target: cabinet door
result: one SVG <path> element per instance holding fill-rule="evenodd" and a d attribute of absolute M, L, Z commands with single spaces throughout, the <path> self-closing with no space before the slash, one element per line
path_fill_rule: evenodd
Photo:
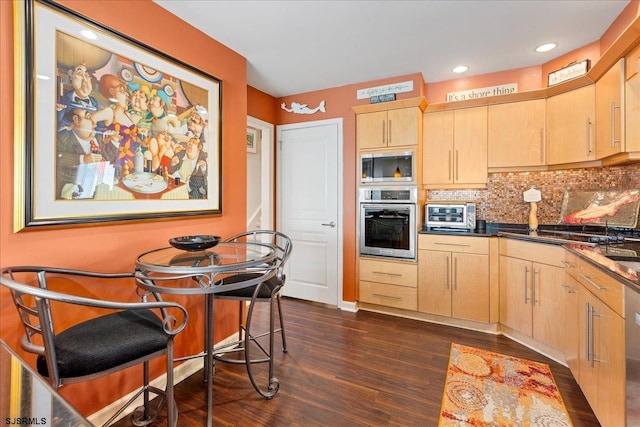
<path fill-rule="evenodd" d="M 579 351 L 580 355 L 580 380 L 579 384 L 585 396 L 595 413 L 598 414 L 597 402 L 598 386 L 598 364 L 594 359 L 594 355 L 595 349 L 599 347 L 600 331 L 600 322 L 596 322 L 594 314 L 598 301 L 595 297 L 582 286 L 579 291 L 580 315 Z"/>
<path fill-rule="evenodd" d="M 564 286 L 565 292 L 564 303 L 564 319 L 565 339 L 564 348 L 565 360 L 573 375 L 577 382 L 580 383 L 580 364 L 579 355 L 580 335 L 579 290 L 581 285 L 571 276 L 565 272 L 565 281 Z"/>
<path fill-rule="evenodd" d="M 455 184 L 477 184 L 486 183 L 488 179 L 487 162 L 488 151 L 487 140 L 487 106 L 456 110 L 454 116 L 454 175 L 453 179 Z"/>
<path fill-rule="evenodd" d="M 423 120 L 423 184 L 449 184 L 453 183 L 453 165 L 454 113 L 453 109 L 448 111 L 424 113 Z"/>
<path fill-rule="evenodd" d="M 622 105 L 624 82 L 624 60 L 622 59 L 607 71 L 595 84 L 596 114 L 596 159 L 601 159 L 608 156 L 625 151 L 623 138 L 622 127 L 623 110 Z"/>
<path fill-rule="evenodd" d="M 598 383 L 598 399 L 596 415 L 603 426 L 625 426 L 625 350 L 624 319 L 617 314 L 603 303 L 599 301 L 596 322 L 600 323 L 600 330 L 604 332 L 601 337 L 601 342 L 596 357 L 599 362 Z"/>
<path fill-rule="evenodd" d="M 426 250 L 419 250 L 419 274 L 418 297 L 418 311 L 429 313 L 445 316 L 451 316 L 451 252 L 445 252 Z"/>
<path fill-rule="evenodd" d="M 638 69 L 634 72 L 633 76 L 626 81 L 625 94 L 625 147 L 628 152 L 640 151 L 640 56 L 640 49 L 638 49 L 637 54 L 634 58 Z"/>
<path fill-rule="evenodd" d="M 500 323 L 532 337 L 532 318 L 531 295 L 531 262 L 515 258 L 504 256 L 500 256 Z"/>
<path fill-rule="evenodd" d="M 547 99 L 547 157 L 549 165 L 595 160 L 594 122 L 595 118 L 595 85 L 590 85 L 575 90 L 551 97 Z"/>
<path fill-rule="evenodd" d="M 463 319 L 482 322 L 489 322 L 489 259 L 488 255 L 453 253 L 452 256 L 453 261 L 452 268 L 452 294 L 451 311 L 453 317 Z"/>
<path fill-rule="evenodd" d="M 385 148 L 387 144 L 386 136 L 387 130 L 387 111 L 383 111 L 379 112 L 357 114 L 357 141 L 360 149 Z"/>
<path fill-rule="evenodd" d="M 418 138 L 420 134 L 419 128 L 422 112 L 417 108 L 406 108 L 402 109 L 388 110 L 387 115 L 388 147 L 415 145 L 419 143 Z"/>
<path fill-rule="evenodd" d="M 565 273 L 563 268 L 551 266 L 545 264 L 533 263 L 532 268 L 532 276 L 533 338 L 546 344 L 554 348 L 562 350 L 565 344 L 564 300 L 565 296 L 565 292 L 562 287 L 565 277 Z"/>
<path fill-rule="evenodd" d="M 488 107 L 488 167 L 506 167 L 539 166 L 546 164 L 545 153 L 545 121 L 546 103 L 544 99 L 492 105 Z"/>

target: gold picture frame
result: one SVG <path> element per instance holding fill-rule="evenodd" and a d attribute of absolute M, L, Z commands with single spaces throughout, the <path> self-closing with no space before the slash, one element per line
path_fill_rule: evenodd
<path fill-rule="evenodd" d="M 15 180 L 16 188 L 14 224 L 15 232 L 25 227 L 78 224 L 180 216 L 221 214 L 221 80 L 48 0 L 26 0 L 15 3 L 16 41 L 15 97 L 16 101 Z"/>

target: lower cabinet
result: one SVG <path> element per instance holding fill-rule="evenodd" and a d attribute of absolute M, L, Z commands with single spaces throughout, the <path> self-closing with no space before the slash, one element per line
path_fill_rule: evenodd
<path fill-rule="evenodd" d="M 417 264 L 408 262 L 398 262 L 365 258 L 361 258 L 359 264 L 359 301 L 374 304 L 415 311 L 417 310 Z"/>
<path fill-rule="evenodd" d="M 563 351 L 565 342 L 564 316 L 565 306 L 565 291 L 563 287 L 565 275 L 561 262 L 564 258 L 564 248 L 557 246 L 506 239 L 502 239 L 500 247 L 500 323 L 551 347 Z"/>
<path fill-rule="evenodd" d="M 579 260 L 578 280 L 567 273 L 566 282 L 567 286 L 578 291 L 578 307 L 576 311 L 571 310 L 564 313 L 569 316 L 566 320 L 566 324 L 578 324 L 578 338 L 577 349 L 579 367 L 570 364 L 573 374 L 602 426 L 625 426 L 625 349 L 624 320 L 622 316 L 623 289 L 624 285 L 586 261 Z M 573 369 L 578 369 L 577 376 Z"/>
<path fill-rule="evenodd" d="M 419 276 L 418 293 L 418 310 L 422 312 L 461 319 L 488 323 L 490 319 L 489 252 L 489 238 L 481 237 L 472 237 L 436 235 L 419 235 L 418 254 Z"/>

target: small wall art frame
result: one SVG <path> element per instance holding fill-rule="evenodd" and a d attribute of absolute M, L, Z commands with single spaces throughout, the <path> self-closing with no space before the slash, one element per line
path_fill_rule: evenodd
<path fill-rule="evenodd" d="M 256 129 L 248 128 L 247 129 L 247 152 L 250 153 L 255 154 L 257 153 L 258 133 Z"/>
<path fill-rule="evenodd" d="M 16 44 L 15 97 L 16 101 L 14 231 L 28 227 L 78 224 L 186 216 L 221 214 L 221 80 L 48 0 L 17 1 L 15 6 Z"/>

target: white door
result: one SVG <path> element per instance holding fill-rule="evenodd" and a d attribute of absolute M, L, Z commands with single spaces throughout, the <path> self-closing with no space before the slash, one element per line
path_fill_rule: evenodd
<path fill-rule="evenodd" d="M 278 202 L 277 217 L 278 229 L 292 238 L 293 246 L 292 254 L 286 266 L 286 282 L 282 295 L 339 306 L 342 299 L 342 227 L 340 221 L 342 217 L 342 119 L 277 126 L 278 154 L 277 179 L 278 185 L 277 198 Z"/>

